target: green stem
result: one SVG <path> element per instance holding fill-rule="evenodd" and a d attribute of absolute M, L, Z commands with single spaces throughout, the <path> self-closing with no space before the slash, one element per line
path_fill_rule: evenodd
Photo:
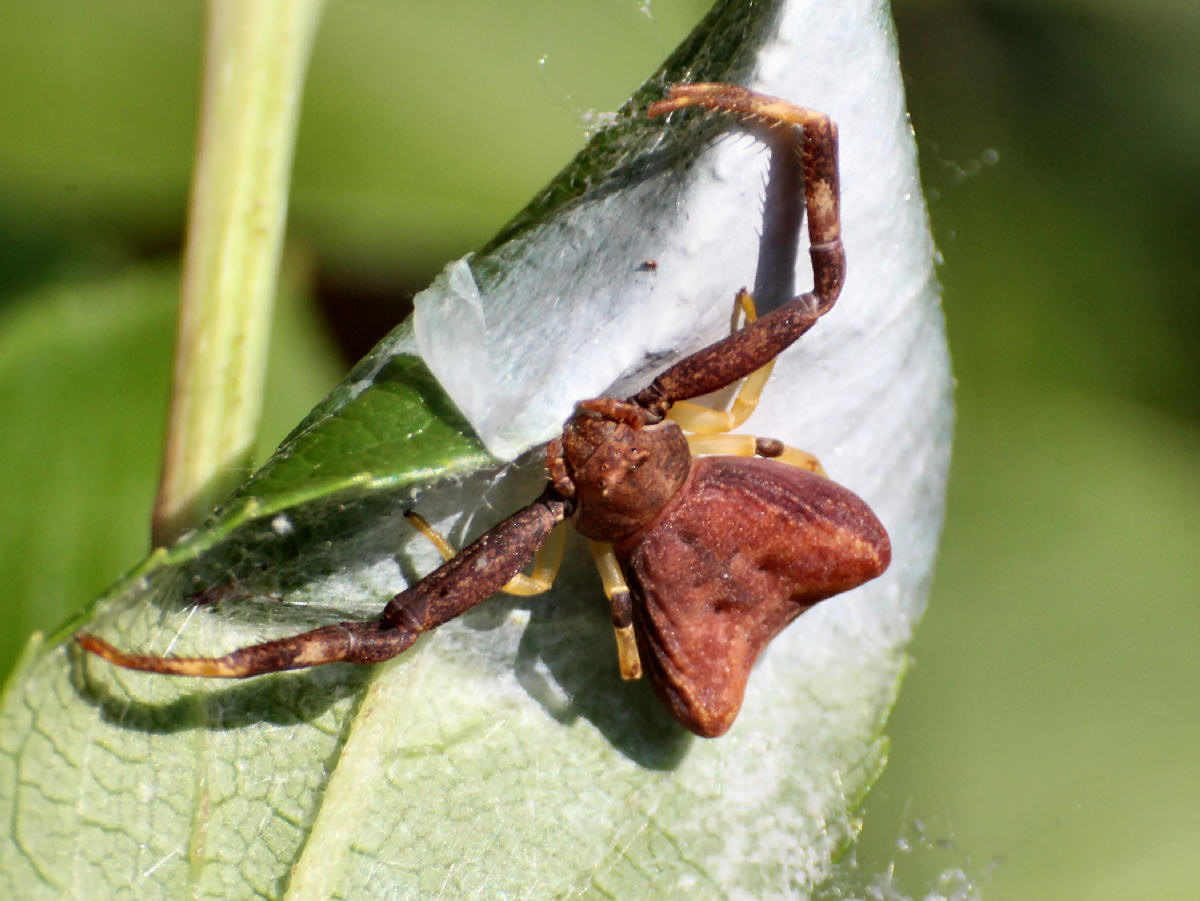
<path fill-rule="evenodd" d="M 184 264 L 172 391 L 161 480 L 152 519 L 152 539 L 155 546 L 164 546 L 198 523 L 243 478 L 250 465 L 261 413 L 269 332 L 287 209 L 287 194 L 303 80 L 323 0 L 210 0 L 204 86 Z"/>

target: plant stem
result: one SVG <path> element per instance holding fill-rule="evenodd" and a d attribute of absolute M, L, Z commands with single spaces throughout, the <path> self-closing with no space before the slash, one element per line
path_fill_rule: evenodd
<path fill-rule="evenodd" d="M 303 80 L 323 0 L 210 0 L 203 94 L 183 272 L 172 391 L 160 485 L 152 517 L 152 540 L 155 546 L 167 545 L 198 522 L 243 478 L 249 466 L 259 424 L 270 327 L 287 207 L 287 194 Z"/>

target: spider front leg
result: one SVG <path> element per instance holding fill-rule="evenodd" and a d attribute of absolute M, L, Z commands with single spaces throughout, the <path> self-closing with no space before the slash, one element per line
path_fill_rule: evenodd
<path fill-rule="evenodd" d="M 552 490 L 547 490 L 537 501 L 501 522 L 426 577 L 393 597 L 377 620 L 342 622 L 297 635 L 244 647 L 220 657 L 167 657 L 128 653 L 93 635 L 80 632 L 76 641 L 85 649 L 120 667 L 162 674 L 222 678 L 241 678 L 338 662 L 370 664 L 390 659 L 408 649 L 419 635 L 460 616 L 501 589 L 531 559 L 566 515 L 567 503 Z"/>
<path fill-rule="evenodd" d="M 798 163 L 802 167 L 814 287 L 732 335 L 697 352 L 660 374 L 651 386 L 630 399 L 653 415 L 663 417 L 673 404 L 726 387 L 769 363 L 817 322 L 837 301 L 845 276 L 845 257 L 840 237 L 837 128 L 827 115 L 733 85 L 695 84 L 673 86 L 666 98 L 651 105 L 647 114 L 655 116 L 691 106 L 731 112 L 750 125 L 766 129 L 773 139 L 799 144 Z"/>
<path fill-rule="evenodd" d="M 641 679 L 642 671 L 632 624 L 632 601 L 630 591 L 618 564 L 611 544 L 590 540 L 590 548 L 611 608 L 621 675 L 626 680 Z M 499 590 L 503 593 L 518 596 L 530 596 L 543 593 L 551 588 L 561 565 L 566 541 L 565 525 L 559 524 L 535 555 L 531 574 L 519 573 Z M 406 511 L 405 515 L 419 532 L 432 542 L 447 562 L 457 555 L 450 542 L 415 511 Z"/>

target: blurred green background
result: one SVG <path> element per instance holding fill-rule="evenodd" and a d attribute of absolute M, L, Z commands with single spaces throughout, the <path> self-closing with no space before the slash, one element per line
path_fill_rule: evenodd
<path fill-rule="evenodd" d="M 1195 898 L 1200 844 L 1200 356 L 1200 5 L 1191 0 L 901 0 L 893 6 L 941 268 L 958 387 L 959 421 L 943 552 L 929 611 L 911 649 L 914 661 L 890 726 L 892 762 L 866 804 L 864 835 L 825 893 L 828 897 Z M 30 631 L 53 628 L 144 555 L 163 427 L 203 28 L 201 3 L 60 1 L 0 5 L 0 486 L 0 671 L 7 672 Z M 317 43 L 300 130 L 291 219 L 262 446 L 267 452 L 444 264 L 487 240 L 581 146 L 593 111 L 614 109 L 706 11 L 707 0 L 529 0 L 520 4 L 446 0 L 435 13 L 382 0 L 338 0 L 329 6 Z"/>

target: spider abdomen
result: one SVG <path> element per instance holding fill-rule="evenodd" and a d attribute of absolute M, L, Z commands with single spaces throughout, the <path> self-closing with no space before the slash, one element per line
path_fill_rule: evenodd
<path fill-rule="evenodd" d="M 718 456 L 696 458 L 686 484 L 648 527 L 615 548 L 633 593 L 635 627 L 642 663 L 658 695 L 679 722 L 703 737 L 716 737 L 727 731 L 740 709 L 749 673 L 760 652 L 785 626 L 817 602 L 881 575 L 891 560 L 890 538 L 866 502 L 836 482 L 811 472 L 768 459 Z"/>

